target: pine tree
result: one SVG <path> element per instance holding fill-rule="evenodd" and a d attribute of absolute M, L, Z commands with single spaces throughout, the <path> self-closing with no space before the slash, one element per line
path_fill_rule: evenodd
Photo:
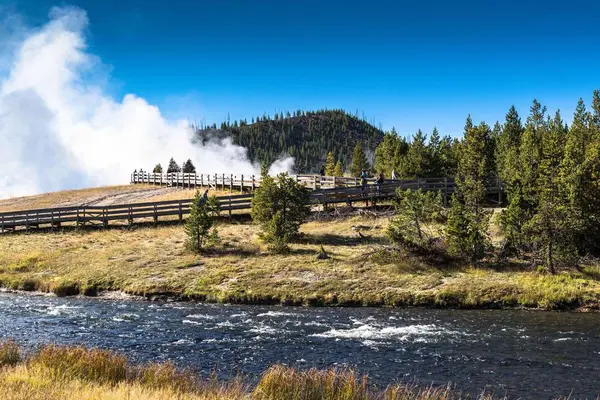
<path fill-rule="evenodd" d="M 196 171 L 196 169 L 191 160 L 192 159 L 189 159 L 183 163 L 182 168 L 182 172 L 185 173 L 195 173 Z"/>
<path fill-rule="evenodd" d="M 420 189 L 416 191 L 409 189 L 405 191 L 398 189 L 395 205 L 395 214 L 389 224 L 387 234 L 391 241 L 399 245 L 404 245 L 415 246 L 419 248 L 427 248 L 433 235 L 426 228 L 426 224 L 434 222 L 441 213 L 443 208 L 441 194 L 436 195 L 434 192 L 424 192 Z"/>
<path fill-rule="evenodd" d="M 564 125 L 558 111 L 542 138 L 541 155 L 537 187 L 539 192 L 538 205 L 536 211 L 531 220 L 527 222 L 524 228 L 529 240 L 536 244 L 543 255 L 544 264 L 551 273 L 555 273 L 557 265 L 568 265 L 576 261 L 576 248 L 574 244 L 574 236 L 577 229 L 576 222 L 568 197 L 564 189 L 564 184 L 561 172 L 561 164 L 563 159 L 565 136 Z"/>
<path fill-rule="evenodd" d="M 420 129 L 414 136 L 406 155 L 402 160 L 400 167 L 400 175 L 409 178 L 418 178 L 427 176 L 429 164 L 429 159 L 428 150 L 426 144 L 427 137 Z"/>
<path fill-rule="evenodd" d="M 441 148 L 441 139 L 438 131 L 435 126 L 429 140 L 428 151 L 429 168 L 428 169 L 428 176 L 433 177 L 442 177 L 443 172 L 442 171 Z"/>
<path fill-rule="evenodd" d="M 153 173 L 162 173 L 163 171 L 162 167 L 160 163 L 156 164 L 156 165 L 153 170 Z"/>
<path fill-rule="evenodd" d="M 509 188 L 517 180 L 520 167 L 520 152 L 521 140 L 523 133 L 523 125 L 516 109 L 513 105 L 506 115 L 504 124 L 500 135 L 498 139 L 498 143 L 496 152 L 497 166 L 500 178 Z"/>
<path fill-rule="evenodd" d="M 329 152 L 326 159 L 325 168 L 325 175 L 330 176 L 334 176 L 335 164 L 335 160 L 334 156 L 332 152 Z"/>
<path fill-rule="evenodd" d="M 542 139 L 548 130 L 547 122 L 545 118 L 546 107 L 542 107 L 538 101 L 534 100 L 522 137 L 519 152 L 519 159 L 518 178 L 520 182 L 524 199 L 530 204 L 532 209 L 536 207 L 538 200 L 538 190 L 537 185 L 539 170 L 539 166 L 542 155 Z"/>
<path fill-rule="evenodd" d="M 216 197 L 212 196 L 207 198 L 202 195 L 197 191 L 192 201 L 190 209 L 190 214 L 185 225 L 185 230 L 188 237 L 187 246 L 191 251 L 198 252 L 202 251 L 207 243 L 218 240 L 218 234 L 216 230 L 212 229 L 215 220 L 219 213 L 219 204 Z"/>
<path fill-rule="evenodd" d="M 171 158 L 168 166 L 167 173 L 176 173 L 181 172 L 181 168 L 179 166 L 175 161 L 173 158 Z"/>
<path fill-rule="evenodd" d="M 457 139 L 453 139 L 449 136 L 445 136 L 440 143 L 440 152 L 439 156 L 441 168 L 441 177 L 451 177 L 456 175 L 457 166 L 458 162 L 458 150 L 460 143 Z"/>
<path fill-rule="evenodd" d="M 344 172 L 343 167 L 341 163 L 342 162 L 338 160 L 336 164 L 334 169 L 333 176 L 339 177 L 343 177 L 344 176 Z"/>
<path fill-rule="evenodd" d="M 579 99 L 574 115 L 573 122 L 567 136 L 562 171 L 564 180 L 569 198 L 573 207 L 581 212 L 583 207 L 582 200 L 585 188 L 583 184 L 582 168 L 586 159 L 586 150 L 591 141 L 592 136 L 589 127 L 590 116 L 587 112 L 583 100 Z"/>
<path fill-rule="evenodd" d="M 277 252 L 284 252 L 288 250 L 288 242 L 298 234 L 300 225 L 306 220 L 310 212 L 309 200 L 311 195 L 304 187 L 286 173 L 282 173 L 277 176 L 277 181 L 273 178 L 268 176 L 263 178 L 260 187 L 256 189 L 252 202 L 252 220 L 261 227 L 261 238 L 270 245 L 271 249 Z"/>
<path fill-rule="evenodd" d="M 456 184 L 457 194 L 453 196 L 452 205 L 448 218 L 447 233 L 450 251 L 455 255 L 477 261 L 484 257 L 486 249 L 490 246 L 487 232 L 491 213 L 483 209 L 481 204 L 485 199 L 486 188 L 485 184 L 488 168 L 488 149 L 490 129 L 484 122 L 478 126 L 470 128 L 465 135 L 461 148 L 458 166 L 458 174 Z M 461 232 L 462 228 L 467 228 Z"/>
<path fill-rule="evenodd" d="M 592 128 L 594 131 L 594 135 L 596 140 L 600 140 L 600 90 L 596 90 L 593 92 L 592 107 Z"/>
<path fill-rule="evenodd" d="M 265 162 L 262 162 L 261 164 L 261 168 L 260 172 L 261 178 L 265 178 L 265 177 L 269 176 L 269 164 Z"/>
<path fill-rule="evenodd" d="M 363 170 L 370 170 L 370 166 L 367 159 L 363 146 L 359 143 L 357 143 L 354 149 L 352 160 L 350 167 L 350 172 L 353 177 L 360 177 Z"/>

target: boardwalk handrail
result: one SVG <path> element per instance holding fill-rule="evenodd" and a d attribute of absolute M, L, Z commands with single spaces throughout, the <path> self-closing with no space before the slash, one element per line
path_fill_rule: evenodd
<path fill-rule="evenodd" d="M 177 216 L 180 221 L 190 212 L 191 199 L 184 199 L 112 205 L 86 205 L 14 211 L 10 212 L 0 212 L 0 232 L 22 228 L 39 227 L 44 224 L 59 228 L 62 223 L 74 223 L 79 226 L 88 224 L 106 226 L 112 221 L 127 221 L 130 225 L 136 220 L 150 218 L 156 223 L 159 217 L 170 216 Z M 375 201 L 395 197 L 397 188 L 408 189 L 422 189 L 426 191 L 440 191 L 446 203 L 449 197 L 454 191 L 454 180 L 449 178 L 427 178 L 421 179 L 385 181 L 383 185 L 370 184 L 363 186 L 338 187 L 324 188 L 320 187 L 311 191 L 310 204 L 326 206 L 330 204 L 343 203 L 350 203 L 365 200 Z M 217 197 L 221 212 L 226 212 L 231 216 L 233 211 L 246 210 L 251 209 L 252 192 L 247 194 L 231 195 Z M 501 195 L 501 186 L 488 186 L 488 193 Z"/>

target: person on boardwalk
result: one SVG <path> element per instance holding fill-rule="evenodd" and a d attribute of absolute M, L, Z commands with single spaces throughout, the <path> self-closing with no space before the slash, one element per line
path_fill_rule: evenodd
<path fill-rule="evenodd" d="M 320 174 L 321 176 L 325 176 L 325 166 L 322 166 L 320 170 Z"/>
<path fill-rule="evenodd" d="M 376 181 L 377 187 L 377 194 L 380 195 L 382 194 L 382 189 L 384 181 L 384 175 L 383 171 L 380 171 L 380 173 Z"/>
<path fill-rule="evenodd" d="M 397 175 L 395 169 L 393 169 L 391 175 L 391 180 L 397 180 Z"/>
<path fill-rule="evenodd" d="M 209 189 L 206 189 L 203 193 L 202 197 L 199 200 L 199 205 L 204 204 L 208 201 L 208 195 Z"/>
<path fill-rule="evenodd" d="M 366 196 L 365 189 L 367 185 L 367 178 L 368 176 L 366 170 L 363 169 L 361 175 L 360 179 L 361 193 L 361 197 L 365 197 Z M 365 199 L 365 204 L 368 208 L 368 199 Z"/>

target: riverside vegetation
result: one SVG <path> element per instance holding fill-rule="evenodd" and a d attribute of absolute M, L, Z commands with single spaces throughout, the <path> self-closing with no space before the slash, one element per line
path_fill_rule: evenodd
<path fill-rule="evenodd" d="M 418 400 L 500 399 L 504 397 L 482 392 L 475 396 L 462 394 L 453 390 L 450 385 L 439 387 L 421 387 L 414 385 L 393 384 L 385 388 L 377 388 L 370 384 L 366 376 L 360 376 L 351 370 L 343 369 L 318 370 L 314 369 L 300 371 L 284 366 L 274 366 L 265 371 L 256 384 L 250 384 L 242 377 L 234 377 L 228 380 L 219 380 L 214 377 L 201 378 L 190 371 L 176 369 L 171 363 L 138 365 L 131 364 L 123 355 L 104 350 L 52 345 L 46 345 L 25 357 L 17 344 L 9 341 L 0 344 L 0 390 L 5 400 L 55 400 L 69 398 L 118 400 L 122 399 L 237 400 Z"/>
<path fill-rule="evenodd" d="M 418 132 L 410 143 L 393 133 L 386 134 L 375 152 L 374 168 L 387 174 L 393 171 L 402 179 L 448 174 L 456 176 L 456 190 L 448 208 L 442 207 L 439 196 L 417 192 L 398 192 L 393 218 L 356 216 L 303 223 L 307 215 L 306 199 L 293 180 L 280 175 L 281 187 L 268 179 L 256 193 L 252 213 L 258 227 L 240 220 L 214 223 L 214 213 L 197 209 L 188 222 L 187 232 L 197 232 L 191 242 L 179 226 L 97 231 L 66 231 L 27 235 L 4 235 L 0 240 L 0 285 L 13 289 L 51 291 L 59 295 L 82 294 L 94 295 L 103 290 L 120 290 L 131 294 L 147 296 L 163 295 L 205 301 L 323 305 L 406 305 L 452 307 L 507 307 L 520 306 L 547 309 L 598 309 L 600 305 L 600 271 L 597 259 L 600 230 L 600 92 L 594 92 L 590 113 L 580 100 L 571 127 L 566 127 L 558 111 L 553 118 L 546 116 L 546 109 L 535 100 L 524 127 L 514 107 L 507 113 L 505 123 L 490 127 L 483 122 L 475 126 L 469 116 L 462 140 L 441 139 L 435 130 L 427 143 L 425 134 Z M 504 210 L 490 209 L 485 194 L 485 186 L 499 179 L 504 182 L 508 205 Z M 370 168 L 360 144 L 354 148 L 351 172 Z M 335 156 L 329 155 L 326 169 L 336 171 Z"/>

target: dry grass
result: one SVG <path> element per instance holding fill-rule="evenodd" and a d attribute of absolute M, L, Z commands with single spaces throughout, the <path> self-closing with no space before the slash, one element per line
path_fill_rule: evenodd
<path fill-rule="evenodd" d="M 177 370 L 171 364 L 151 364 L 144 366 L 131 365 L 125 357 L 111 352 L 95 349 L 89 350 L 79 347 L 50 346 L 44 347 L 37 353 L 22 363 L 0 369 L 0 391 L 3 399 L 11 400 L 24 399 L 105 399 L 118 400 L 122 399 L 201 400 L 248 399 L 249 395 L 245 386 L 238 378 L 228 382 L 219 382 L 215 379 L 201 380 L 191 373 Z"/>
<path fill-rule="evenodd" d="M 0 235 L 0 285 L 13 289 L 51 291 L 59 295 L 85 294 L 94 295 L 101 290 L 118 290 L 132 294 L 149 296 L 161 294 L 219 302 L 272 303 L 316 305 L 404 305 L 454 307 L 504 307 L 523 306 L 550 309 L 597 308 L 600 304 L 600 270 L 596 267 L 587 267 L 582 272 L 572 271 L 553 276 L 542 275 L 518 266 L 501 269 L 436 265 L 410 257 L 370 256 L 387 243 L 385 237 L 386 219 L 354 217 L 327 222 L 311 222 L 303 225 L 304 239 L 292 245 L 290 255 L 270 255 L 258 239 L 256 226 L 242 222 L 221 223 L 217 226 L 222 240 L 218 247 L 202 255 L 196 255 L 185 250 L 185 234 L 182 225 L 83 231 L 67 230 L 60 232 Z M 316 260 L 322 245 L 329 256 L 329 260 Z M 361 226 L 364 238 L 359 237 L 353 226 Z"/>
<path fill-rule="evenodd" d="M 391 385 L 382 391 L 369 384 L 367 377 L 359 375 L 350 370 L 331 369 L 327 370 L 298 370 L 282 366 L 273 366 L 266 371 L 254 388 L 244 384 L 242 379 L 238 377 L 228 381 L 219 381 L 215 378 L 201 379 L 192 373 L 178 370 L 169 364 L 153 364 L 138 366 L 130 364 L 125 357 L 105 350 L 50 345 L 44 347 L 24 361 L 0 368 L 0 391 L 2 398 L 8 400 L 98 399 L 120 400 L 124 399 L 199 400 L 357 400 L 457 400 L 468 398 L 452 390 L 450 386 L 421 388 L 414 385 Z M 494 396 L 483 394 L 474 398 L 482 400 L 491 400 Z M 11 342 L 10 347 L 19 349 Z"/>
<path fill-rule="evenodd" d="M 176 187 L 170 188 L 144 184 L 137 185 L 128 185 L 101 187 L 77 190 L 70 190 L 23 197 L 19 197 L 0 200 L 0 212 L 4 212 L 68 206 L 87 205 L 102 205 L 123 204 L 156 201 L 191 199 L 196 190 Z M 229 195 L 229 190 L 211 190 L 211 195 L 222 196 Z"/>

